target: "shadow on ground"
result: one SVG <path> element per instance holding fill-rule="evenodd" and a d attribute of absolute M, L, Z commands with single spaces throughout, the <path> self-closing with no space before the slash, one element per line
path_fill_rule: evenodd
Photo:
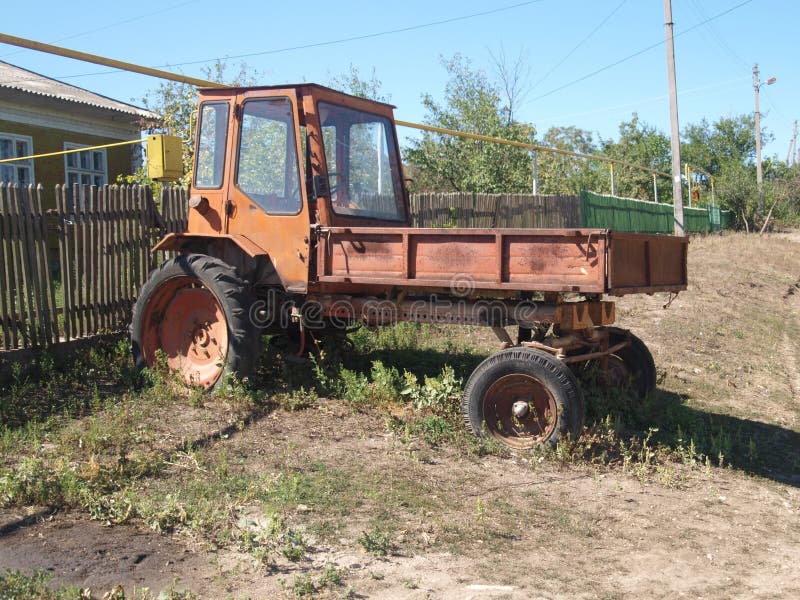
<path fill-rule="evenodd" d="M 677 452 L 685 451 L 693 443 L 696 452 L 708 456 L 712 464 L 735 469 L 800 488 L 800 435 L 797 431 L 780 426 L 689 406 L 687 397 L 662 389 L 657 389 L 631 413 L 624 416 L 627 433 L 642 437 L 651 428 L 657 429 L 653 436 L 654 440 Z"/>

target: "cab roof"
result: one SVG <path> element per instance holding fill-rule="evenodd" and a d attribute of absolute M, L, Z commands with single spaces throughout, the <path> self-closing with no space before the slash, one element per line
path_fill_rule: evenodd
<path fill-rule="evenodd" d="M 330 94 L 335 94 L 345 98 L 352 98 L 361 101 L 366 101 L 393 109 L 397 108 L 395 105 L 388 103 L 343 92 L 323 85 L 312 83 L 302 83 L 298 84 L 265 85 L 261 86 L 247 86 L 203 87 L 197 89 L 203 93 L 218 93 L 235 94 L 254 91 L 281 90 L 292 89 L 300 93 L 305 89 L 318 90 Z"/>

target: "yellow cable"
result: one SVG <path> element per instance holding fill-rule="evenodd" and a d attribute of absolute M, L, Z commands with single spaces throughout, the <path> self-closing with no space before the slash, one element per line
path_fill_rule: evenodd
<path fill-rule="evenodd" d="M 93 150 L 128 145 L 139 143 L 146 143 L 147 139 L 136 139 L 138 140 L 133 140 L 94 146 L 84 147 L 73 149 L 27 156 L 4 159 L 0 159 L 0 163 L 16 162 L 60 155 L 83 152 Z"/>

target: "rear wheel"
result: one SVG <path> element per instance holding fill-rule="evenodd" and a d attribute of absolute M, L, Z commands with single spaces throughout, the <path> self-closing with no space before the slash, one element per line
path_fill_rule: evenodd
<path fill-rule="evenodd" d="M 570 370 L 560 361 L 546 352 L 527 348 L 511 348 L 492 355 L 479 365 L 469 378 L 465 390 L 463 409 L 465 421 L 475 434 L 481 437 L 492 437 L 512 448 L 527 449 L 545 445 L 554 446 L 559 439 L 568 435 L 578 437 L 583 424 L 583 403 L 576 379 Z"/>
<path fill-rule="evenodd" d="M 614 327 L 609 329 L 609 342 L 612 346 L 627 340 L 630 344 L 609 357 L 607 376 L 610 384 L 618 387 L 630 384 L 639 397 L 644 398 L 656 388 L 657 374 L 653 358 L 649 350 L 643 341 L 627 330 Z"/>
<path fill-rule="evenodd" d="M 159 351 L 163 352 L 168 367 L 181 375 L 185 383 L 211 389 L 227 374 L 243 377 L 249 373 L 258 354 L 260 330 L 249 318 L 254 299 L 246 284 L 238 277 L 235 269 L 220 260 L 204 255 L 193 254 L 179 256 L 162 264 L 160 268 L 153 272 L 142 288 L 133 309 L 131 336 L 135 363 L 138 368 L 156 365 Z"/>

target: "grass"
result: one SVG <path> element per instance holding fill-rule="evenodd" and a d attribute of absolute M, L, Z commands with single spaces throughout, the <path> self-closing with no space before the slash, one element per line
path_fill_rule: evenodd
<path fill-rule="evenodd" d="M 752 309 L 766 297 L 797 283 L 784 275 L 794 264 L 789 257 L 757 246 L 754 252 L 765 252 L 760 269 L 731 282 L 718 241 L 696 243 L 705 260 L 698 276 L 707 283 L 697 292 L 721 319 L 674 306 L 653 326 L 639 298 L 620 301 L 620 319 L 650 341 L 662 372 L 659 389 L 642 401 L 598 386 L 591 373 L 583 373 L 580 382 L 587 400 L 586 428 L 579 440 L 566 440 L 549 452 L 520 459 L 495 441 L 477 439 L 466 431 L 458 408 L 463 385 L 472 370 L 496 344 L 483 329 L 406 324 L 375 330 L 359 329 L 336 341 L 317 340 L 312 364 L 299 365 L 284 358 L 288 350 L 272 339 L 258 372 L 248 382 L 229 381 L 214 399 L 183 387 L 158 367 L 142 376 L 134 372 L 126 342 L 101 346 L 69 358 L 57 359 L 45 353 L 27 365 L 4 367 L 0 379 L 0 506 L 46 506 L 72 508 L 108 526 L 130 522 L 162 533 L 185 532 L 209 547 L 236 549 L 267 570 L 307 567 L 320 544 L 347 545 L 377 557 L 440 545 L 456 549 L 468 539 L 483 539 L 488 549 L 515 543 L 512 523 L 526 519 L 516 506 L 464 495 L 482 482 L 470 469 L 536 469 L 541 464 L 569 467 L 580 465 L 626 473 L 642 481 L 678 485 L 686 469 L 732 468 L 780 480 L 800 471 L 800 435 L 784 400 L 791 395 L 779 357 L 788 350 L 763 332 L 780 331 L 797 340 L 800 328 L 785 305 L 771 301 L 772 313 Z M 297 575 L 287 592 L 300 598 L 340 587 L 347 573 L 334 570 Z M 527 509 L 549 511 L 543 520 L 565 530 L 595 531 L 587 519 L 556 514 L 533 501 Z M 358 436 L 380 440 L 380 452 L 364 452 L 365 445 L 343 443 Z M 44 585 L 37 577 L 18 575 L 3 580 L 19 587 Z M 253 429 L 273 431 L 272 438 L 260 440 L 246 434 Z M 736 318 L 738 308 L 729 299 L 745 302 L 749 319 Z M 272 421 L 286 424 L 289 429 L 261 427 Z M 357 430 L 346 430 L 344 422 L 361 424 Z M 739 395 L 760 405 L 734 402 Z"/>
<path fill-rule="evenodd" d="M 117 586 L 100 596 L 88 589 L 83 589 L 73 586 L 60 586 L 54 587 L 51 583 L 52 575 L 40 569 L 28 574 L 9 569 L 0 574 L 0 598 L 11 600 L 101 600 L 163 600 L 196 600 L 196 596 L 190 591 L 177 589 L 174 584 L 155 596 L 146 588 L 134 589 L 128 597 L 121 586 Z"/>

